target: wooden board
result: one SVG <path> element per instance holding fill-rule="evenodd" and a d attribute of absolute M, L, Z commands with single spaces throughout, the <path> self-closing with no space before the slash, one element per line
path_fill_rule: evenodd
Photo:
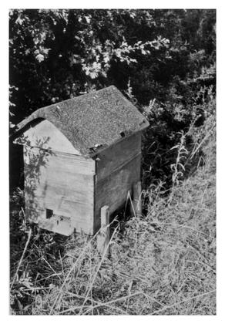
<path fill-rule="evenodd" d="M 98 154 L 98 158 L 96 162 L 96 173 L 97 181 L 107 177 L 114 172 L 124 166 L 132 160 L 141 153 L 141 133 L 139 132 L 124 139 L 116 144 L 111 146 Z"/>
<path fill-rule="evenodd" d="M 43 219 L 39 219 L 39 221 L 38 223 L 41 228 L 57 233 L 68 236 L 72 234 L 74 232 L 74 228 L 71 223 L 71 219 L 66 217 L 57 215 L 58 216 L 54 216 L 54 218 L 50 220 Z"/>
<path fill-rule="evenodd" d="M 39 168 L 48 166 L 50 168 L 54 167 L 54 169 L 59 171 L 58 174 L 62 171 L 66 170 L 66 172 L 70 173 L 74 173 L 75 170 L 77 174 L 95 174 L 95 162 L 91 159 L 87 159 L 81 156 L 65 153 L 54 151 L 50 152 L 34 147 L 30 149 L 26 147 L 24 149 L 24 159 L 27 164 L 31 163 L 30 156 L 37 156 L 36 163 Z M 44 157 L 44 162 L 43 159 L 43 155 Z M 29 152 L 27 153 L 27 149 Z"/>
<path fill-rule="evenodd" d="M 42 225 L 42 229 L 44 225 L 48 226 L 48 230 L 50 225 L 51 226 L 55 228 L 57 228 L 55 226 L 60 224 L 56 224 L 56 220 L 63 218 L 69 220 L 69 223 L 67 220 L 66 225 L 68 226 L 64 226 L 65 222 L 61 222 L 63 229 L 64 227 L 64 232 L 68 227 L 69 232 L 71 227 L 73 232 L 74 231 L 79 232 L 84 232 L 84 233 L 89 235 L 93 235 L 93 219 L 94 218 L 90 219 L 90 214 L 85 215 L 82 206 L 78 206 L 77 204 L 73 205 L 73 202 L 67 202 L 67 204 L 65 203 L 64 205 L 65 209 L 60 209 L 56 211 L 53 209 L 54 214 L 53 215 L 50 220 L 46 219 L 46 210 L 44 209 L 40 209 L 39 212 L 38 223 Z M 60 227 L 56 226 L 58 227 L 57 234 L 61 230 Z M 71 211 L 70 207 L 74 207 L 73 211 Z M 66 209 L 67 205 L 69 207 Z"/>
<path fill-rule="evenodd" d="M 42 223 L 42 227 L 46 225 L 46 229 L 52 228 L 56 228 L 55 218 L 51 219 L 53 224 L 48 220 L 48 223 L 46 220 L 46 209 L 53 210 L 54 215 L 59 215 L 72 218 L 69 226 L 75 228 L 78 232 L 83 231 L 88 234 L 93 234 L 94 212 L 94 191 L 95 161 L 78 156 L 54 153 L 53 155 L 49 155 L 44 161 L 40 158 L 40 165 L 35 167 L 34 170 L 38 176 L 32 181 L 33 190 L 30 191 L 29 184 L 25 186 L 26 196 L 26 204 L 28 205 L 28 201 L 31 200 L 32 208 L 34 212 L 38 210 L 39 219 Z M 32 162 L 27 156 L 26 159 L 27 164 L 25 172 L 26 175 L 26 169 L 32 169 Z M 38 148 L 32 148 L 32 154 L 37 156 L 42 153 Z M 32 209 L 28 206 L 27 206 L 27 210 Z"/>
<path fill-rule="evenodd" d="M 128 163 L 127 162 L 126 166 L 116 170 L 115 172 L 100 180 L 98 179 L 95 185 L 95 214 L 94 231 L 96 232 L 100 227 L 100 214 L 102 206 L 109 206 L 109 210 L 110 214 L 114 212 L 126 202 L 128 190 L 132 190 L 133 184 L 140 180 L 140 175 L 141 155 L 139 154 L 138 156 L 134 157 L 135 158 Z"/>
<path fill-rule="evenodd" d="M 71 143 L 52 123 L 47 120 L 41 120 L 40 122 L 36 123 L 32 123 L 29 129 L 24 132 L 24 135 L 27 136 L 30 141 L 32 146 L 39 146 L 39 140 L 42 143 L 46 141 L 46 144 L 44 144 L 43 148 L 48 148 L 49 146 L 52 150 L 57 151 L 63 152 L 80 155 L 80 153 Z"/>

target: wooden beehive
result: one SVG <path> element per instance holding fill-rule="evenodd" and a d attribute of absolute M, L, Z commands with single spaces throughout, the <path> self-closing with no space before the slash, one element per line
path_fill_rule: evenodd
<path fill-rule="evenodd" d="M 32 221 L 38 223 L 40 227 L 52 231 L 66 235 L 70 235 L 74 230 L 92 235 L 101 227 L 100 213 L 102 206 L 109 206 L 109 213 L 113 213 L 125 203 L 128 191 L 140 180 L 141 142 L 141 131 L 148 126 L 148 122 L 143 116 L 121 93 L 117 88 L 111 86 L 101 90 L 87 94 L 39 109 L 18 125 L 17 137 L 16 141 L 23 144 L 25 183 L 25 203 L 26 215 Z"/>

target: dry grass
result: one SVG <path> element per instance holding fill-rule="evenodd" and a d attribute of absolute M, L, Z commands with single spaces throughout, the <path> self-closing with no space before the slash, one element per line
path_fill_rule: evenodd
<path fill-rule="evenodd" d="M 109 245 L 110 253 L 108 258 L 97 253 L 95 237 L 89 240 L 85 235 L 78 235 L 69 239 L 61 240 L 52 234 L 41 233 L 33 234 L 32 241 L 25 255 L 12 288 L 12 313 L 17 314 L 47 315 L 51 314 L 64 315 L 115 315 L 119 314 L 136 315 L 216 315 L 216 173 L 215 130 L 202 142 L 201 147 L 205 152 L 204 165 L 198 168 L 193 176 L 173 186 L 172 194 L 166 198 L 162 198 L 159 190 L 149 205 L 147 215 L 142 217 L 135 217 L 124 223 L 120 223 L 120 227 L 115 226 Z M 12 265 L 12 275 L 17 270 L 19 258 Z M 202 140 L 202 136 L 195 148 L 195 155 Z M 146 196 L 151 193 L 147 191 L 142 194 Z"/>

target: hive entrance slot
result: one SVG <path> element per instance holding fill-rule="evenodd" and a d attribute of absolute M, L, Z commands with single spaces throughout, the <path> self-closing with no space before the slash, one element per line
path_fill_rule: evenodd
<path fill-rule="evenodd" d="M 53 210 L 50 209 L 46 209 L 46 219 L 50 219 L 53 215 Z"/>

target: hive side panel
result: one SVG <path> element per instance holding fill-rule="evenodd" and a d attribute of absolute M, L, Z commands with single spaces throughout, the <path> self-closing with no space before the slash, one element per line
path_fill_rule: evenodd
<path fill-rule="evenodd" d="M 109 176 L 113 172 L 124 165 L 128 162 L 135 158 L 135 157 L 141 153 L 141 133 L 139 132 L 122 140 L 106 149 L 99 154 L 98 157 L 96 169 L 97 181 Z"/>
<path fill-rule="evenodd" d="M 26 186 L 26 202 L 30 201 L 28 196 L 30 196 L 34 206 L 36 204 L 38 215 L 38 222 L 42 221 L 44 229 L 46 226 L 46 210 L 52 210 L 55 215 L 61 216 L 69 218 L 71 227 L 76 229 L 78 232 L 83 231 L 88 234 L 93 234 L 93 226 L 94 204 L 93 200 L 94 192 L 94 178 L 95 164 L 93 160 L 88 160 L 83 158 L 70 155 L 58 154 L 54 153 L 47 156 L 44 163 L 39 166 L 38 176 L 33 183 L 35 186 L 34 190 L 30 190 L 29 185 Z M 32 149 L 35 154 L 40 154 L 40 150 L 36 149 Z M 28 169 L 31 166 L 27 165 Z"/>
<path fill-rule="evenodd" d="M 140 154 L 130 161 L 124 166 L 118 169 L 106 177 L 101 179 L 96 182 L 95 195 L 95 221 L 94 228 L 95 232 L 99 229 L 100 225 L 100 211 L 103 206 L 109 206 L 109 210 L 110 214 L 114 212 L 124 204 L 127 198 L 128 191 L 132 189 L 133 184 L 140 180 L 140 172 L 141 156 Z"/>

